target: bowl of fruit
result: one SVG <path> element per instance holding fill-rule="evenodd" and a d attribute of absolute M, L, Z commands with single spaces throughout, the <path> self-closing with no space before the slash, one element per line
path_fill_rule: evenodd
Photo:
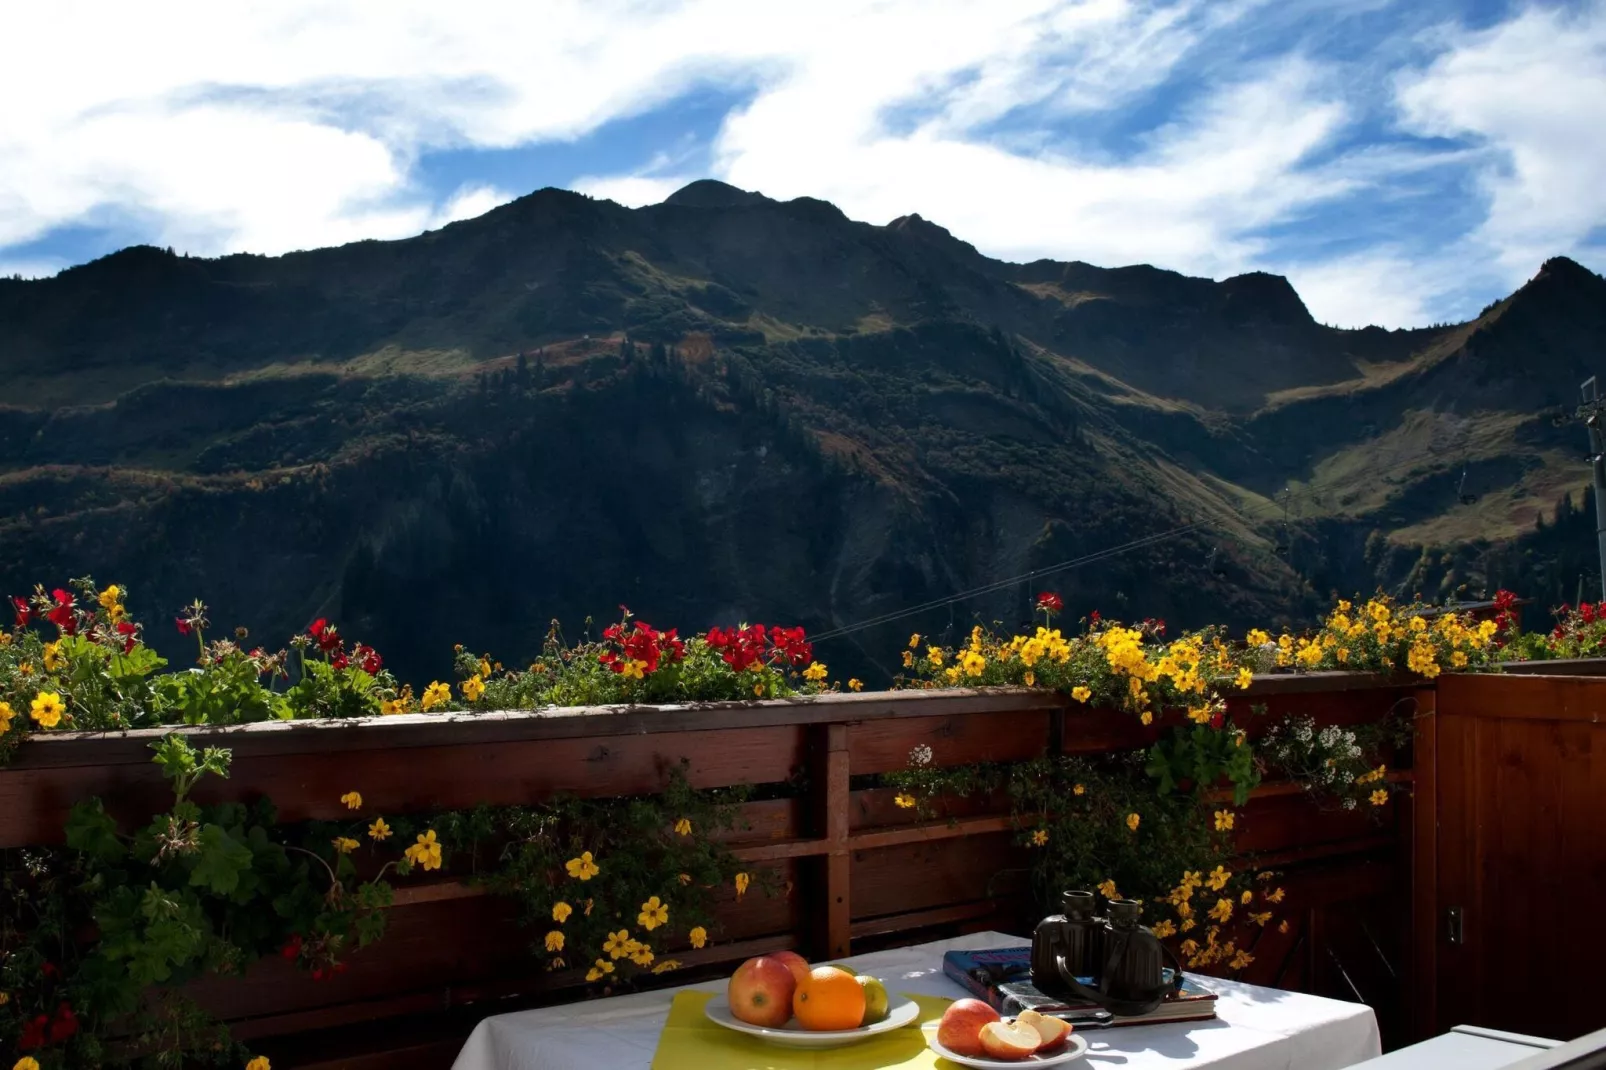
<path fill-rule="evenodd" d="M 883 981 L 838 965 L 811 967 L 801 956 L 789 951 L 748 959 L 732 974 L 725 995 L 711 998 L 704 1009 L 707 1017 L 718 1025 L 782 1046 L 805 1048 L 830 1048 L 852 1044 L 913 1023 L 919 1016 L 919 1005 L 905 997 L 890 1001 Z"/>
<path fill-rule="evenodd" d="M 977 1070 L 995 1070 L 1020 1066 L 1050 1066 L 1071 1062 L 1087 1052 L 1089 1045 L 1085 1037 L 1073 1034 L 1073 1028 L 1066 1022 L 1027 1009 L 1014 1018 L 1004 1018 L 988 1004 L 978 999 L 965 998 L 950 1005 L 939 1022 L 927 1024 L 924 1028 L 927 1045 L 941 1057 L 954 1063 Z"/>

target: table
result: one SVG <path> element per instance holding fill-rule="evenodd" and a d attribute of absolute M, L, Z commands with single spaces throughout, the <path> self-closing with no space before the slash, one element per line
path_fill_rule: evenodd
<path fill-rule="evenodd" d="M 1092 1049 L 1077 1065 L 1092 1070 L 1339 1070 L 1378 1055 L 1382 1051 L 1375 1016 L 1367 1006 L 1209 978 L 1204 983 L 1219 994 L 1216 1020 L 1088 1031 Z M 683 990 L 724 991 L 724 982 L 717 981 L 489 1017 L 479 1023 L 454 1063 L 453 1070 L 563 1070 L 606 1067 L 612 1070 L 649 1070 L 673 995 Z M 973 950 L 1023 946 L 1028 939 L 990 932 L 848 958 L 843 961 L 885 980 L 889 991 L 960 998 L 968 994 L 941 973 L 942 954 L 949 949 Z"/>

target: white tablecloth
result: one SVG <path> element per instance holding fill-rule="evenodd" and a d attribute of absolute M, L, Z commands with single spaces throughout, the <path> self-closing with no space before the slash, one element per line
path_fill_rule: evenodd
<path fill-rule="evenodd" d="M 1380 1039 L 1373 1011 L 1367 1006 L 1209 978 L 1202 982 L 1219 993 L 1216 1020 L 1087 1031 L 1092 1050 L 1076 1065 L 1091 1070 L 1339 1070 L 1380 1054 Z M 564 1070 L 607 1067 L 611 1070 L 648 1070 L 674 994 L 685 990 L 724 991 L 723 981 L 705 983 L 490 1017 L 479 1023 L 454 1063 L 453 1070 Z M 968 993 L 941 974 L 942 954 L 948 950 L 1021 946 L 1029 941 L 999 933 L 980 934 L 854 957 L 844 961 L 883 979 L 890 990 L 959 999 Z"/>

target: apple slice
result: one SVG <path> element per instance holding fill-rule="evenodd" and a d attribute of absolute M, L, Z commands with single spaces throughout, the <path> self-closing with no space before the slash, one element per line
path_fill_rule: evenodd
<path fill-rule="evenodd" d="M 1072 1027 L 1061 1019 L 1045 1016 L 1035 1011 L 1023 1011 L 1016 1023 L 1028 1025 L 1039 1034 L 1040 1043 L 1036 1051 L 1040 1054 L 1047 1054 L 1057 1051 L 1065 1046 L 1072 1031 Z"/>
<path fill-rule="evenodd" d="M 1030 1058 L 1038 1049 L 1043 1040 L 1035 1028 L 1015 1022 L 1002 1020 L 985 1024 L 980 1031 L 980 1041 L 985 1054 L 999 1060 L 1016 1061 Z"/>

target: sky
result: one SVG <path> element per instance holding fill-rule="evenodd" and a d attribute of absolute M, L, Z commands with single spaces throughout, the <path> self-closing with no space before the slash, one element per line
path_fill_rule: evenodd
<path fill-rule="evenodd" d="M 818 197 L 871 224 L 917 212 L 997 258 L 1079 260 L 1105 266 L 1143 263 L 1216 279 L 1258 269 L 1288 275 L 1318 320 L 1341 326 L 1415 326 L 1468 319 L 1562 254 L 1606 272 L 1606 0 L 1535 3 L 1471 0 L 583 0 L 228 4 L 163 2 L 136 5 L 59 1 L 0 10 L 0 268 L 0 276 L 41 277 L 134 243 L 168 246 L 193 255 L 287 251 L 417 234 L 549 185 L 635 205 L 653 204 L 693 179 L 711 177 L 776 198 Z"/>

